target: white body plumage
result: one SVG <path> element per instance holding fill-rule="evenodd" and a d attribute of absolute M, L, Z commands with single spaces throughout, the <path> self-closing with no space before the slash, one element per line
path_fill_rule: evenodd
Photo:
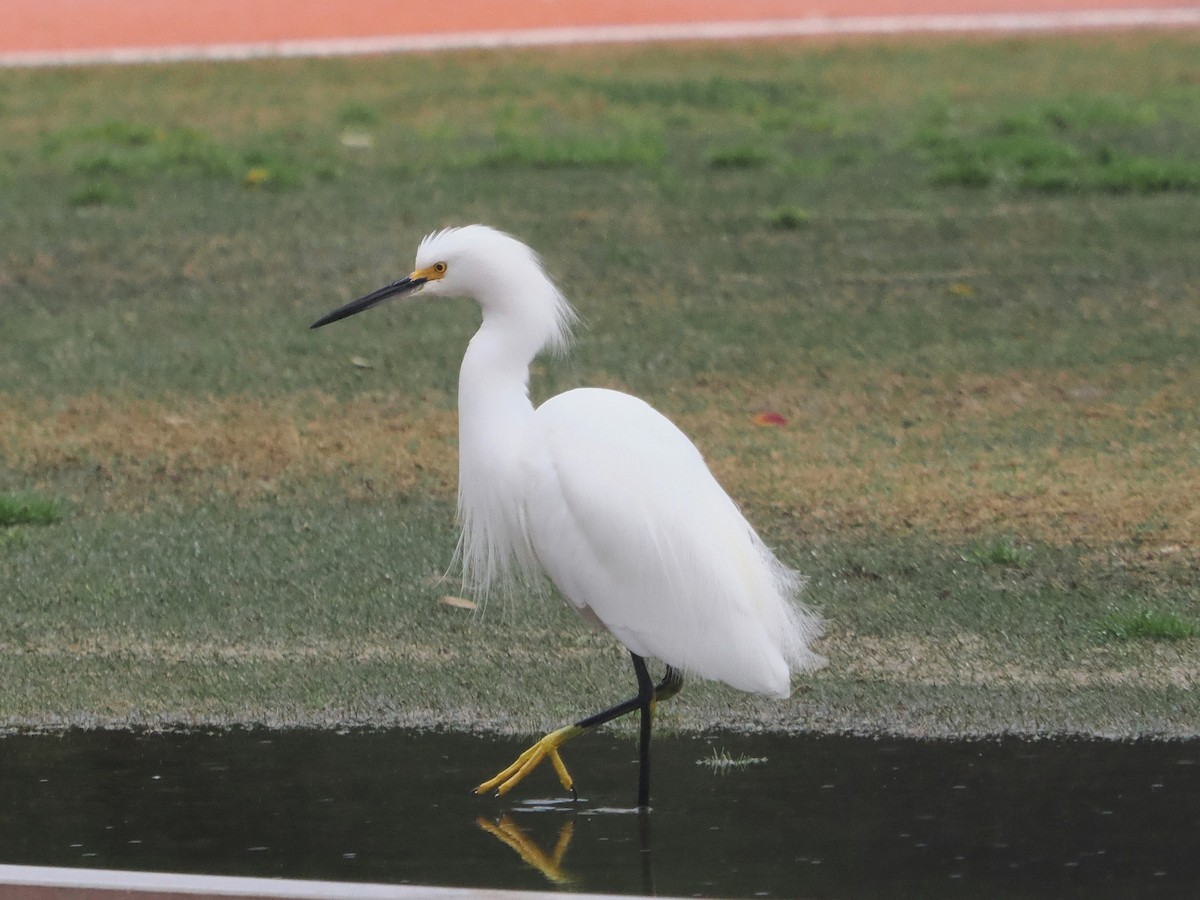
<path fill-rule="evenodd" d="M 586 389 L 565 392 L 535 409 L 529 399 L 529 365 L 543 348 L 564 349 L 576 316 L 527 246 L 489 227 L 471 226 L 433 233 L 420 243 L 413 273 L 336 309 L 312 324 L 315 329 L 409 293 L 470 297 L 478 301 L 485 317 L 468 347 L 458 379 L 458 510 L 462 523 L 460 546 L 464 581 L 479 592 L 549 577 L 583 616 L 611 631 L 631 651 L 638 696 L 545 734 L 507 768 L 475 788 L 475 793 L 510 791 L 548 757 L 565 791 L 576 786 L 558 751 L 565 742 L 636 710 L 641 721 L 638 755 L 637 807 L 650 809 L 650 740 L 655 704 L 679 694 L 685 671 L 778 698 L 790 694 L 792 668 L 813 668 L 824 662 L 808 645 L 821 631 L 820 621 L 797 601 L 801 578 L 774 557 L 720 486 L 688 438 L 648 404 L 618 391 Z M 649 655 L 666 663 L 663 679 L 656 685 L 645 665 Z"/>
<path fill-rule="evenodd" d="M 482 307 L 482 323 L 464 355 L 459 382 L 460 554 L 467 586 L 482 593 L 494 585 L 534 581 L 545 574 L 584 616 L 605 627 L 637 657 L 656 657 L 674 669 L 725 682 L 736 688 L 782 697 L 790 693 L 790 673 L 824 663 L 809 647 L 821 631 L 820 621 L 797 600 L 802 579 L 774 557 L 711 474 L 695 446 L 671 422 L 637 398 L 608 389 L 569 390 L 534 409 L 528 394 L 529 365 L 541 350 L 564 350 L 575 316 L 531 249 L 516 239 L 488 227 L 475 225 L 435 232 L 420 243 L 414 273 L 334 311 L 312 325 L 318 327 L 365 310 L 389 298 L 420 291 L 426 295 L 474 298 Z"/>
<path fill-rule="evenodd" d="M 425 293 L 473 296 L 483 308 L 483 322 L 464 355 L 459 384 L 461 557 L 468 586 L 482 592 L 498 581 L 534 578 L 543 571 L 576 609 L 611 632 L 630 651 L 741 689 L 782 697 L 790 694 L 790 673 L 824 663 L 809 647 L 820 632 L 820 621 L 796 600 L 803 580 L 774 557 L 709 471 L 696 447 L 670 421 L 637 398 L 612 390 L 580 389 L 557 395 L 535 409 L 528 396 L 528 366 L 539 350 L 564 347 L 574 315 L 529 248 L 512 238 L 480 225 L 434 233 L 421 244 L 416 261 L 418 272 L 444 261 L 446 276 L 426 284 Z"/>

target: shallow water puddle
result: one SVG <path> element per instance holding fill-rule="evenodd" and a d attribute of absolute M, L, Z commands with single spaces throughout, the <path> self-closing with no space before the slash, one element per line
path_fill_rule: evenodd
<path fill-rule="evenodd" d="M 1200 742 L 1003 741 L 962 743 L 840 737 L 721 736 L 654 739 L 653 810 L 647 817 L 629 809 L 636 790 L 635 741 L 602 734 L 580 738 L 563 755 L 581 789 L 578 803 L 563 797 L 551 770 L 537 772 L 505 800 L 473 797 L 470 788 L 511 761 L 525 742 L 467 735 L 394 731 L 317 732 L 237 730 L 213 733 L 147 734 L 92 732 L 0 737 L 0 863 L 450 885 L 680 895 L 816 897 L 1109 897 L 1194 895 L 1200 883 Z"/>

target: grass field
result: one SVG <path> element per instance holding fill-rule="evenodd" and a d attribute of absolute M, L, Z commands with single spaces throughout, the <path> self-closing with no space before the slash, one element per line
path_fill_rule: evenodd
<path fill-rule="evenodd" d="M 490 603 L 478 614 L 439 601 L 458 592 L 453 573 L 456 367 L 479 314 L 468 303 L 400 303 L 318 333 L 306 328 L 320 313 L 409 271 L 415 242 L 433 227 L 482 220 L 518 234 L 538 249 L 587 322 L 569 359 L 540 361 L 532 389 L 539 398 L 580 383 L 622 387 L 649 399 L 695 437 L 721 479 L 782 556 L 811 576 L 808 601 L 827 616 L 829 664 L 780 704 L 698 682 L 661 710 L 665 726 L 879 731 L 915 734 L 1200 734 L 1200 307 L 1200 41 L 1193 33 L 981 41 L 606 48 L 349 59 L 0 72 L 0 303 L 5 331 L 0 366 L 0 725 L 403 724 L 537 731 L 629 694 L 624 652 L 552 598 Z"/>

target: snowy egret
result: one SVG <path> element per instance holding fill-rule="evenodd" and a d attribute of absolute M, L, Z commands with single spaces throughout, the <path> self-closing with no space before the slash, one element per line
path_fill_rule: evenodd
<path fill-rule="evenodd" d="M 529 366 L 539 351 L 565 348 L 576 316 L 531 249 L 513 237 L 484 225 L 473 225 L 433 232 L 420 243 L 411 274 L 341 307 L 311 325 L 314 329 L 370 308 L 390 298 L 413 294 L 473 298 L 482 307 L 482 322 L 464 354 L 459 381 L 459 549 L 466 585 L 478 592 L 549 579 L 585 618 L 609 631 L 631 654 L 638 685 L 636 697 L 543 736 L 510 766 L 475 790 L 506 793 L 548 756 L 565 790 L 575 791 L 558 749 L 563 743 L 599 725 L 638 710 L 640 714 L 638 807 L 649 806 L 649 743 L 654 705 L 680 691 L 685 672 L 779 698 L 789 696 L 791 672 L 814 668 L 824 662 L 809 646 L 821 631 L 819 619 L 798 601 L 802 578 L 777 560 L 710 472 L 696 447 L 675 425 L 640 399 L 614 390 L 583 388 L 557 395 L 535 408 L 528 397 Z M 655 685 L 645 666 L 648 656 L 665 663 L 665 676 Z"/>

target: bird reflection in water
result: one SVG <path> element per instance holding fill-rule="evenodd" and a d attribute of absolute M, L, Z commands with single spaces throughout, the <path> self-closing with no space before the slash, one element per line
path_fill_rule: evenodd
<path fill-rule="evenodd" d="M 543 850 L 533 839 L 522 830 L 507 813 L 494 822 L 481 816 L 475 821 L 482 830 L 492 835 L 516 852 L 526 864 L 536 869 L 550 882 L 560 885 L 570 885 L 576 880 L 563 868 L 562 862 L 574 833 L 574 820 L 565 821 L 559 831 L 557 841 L 552 851 Z"/>
<path fill-rule="evenodd" d="M 477 817 L 476 824 L 480 829 L 496 838 L 515 852 L 525 864 L 535 869 L 551 883 L 559 886 L 577 888 L 581 887 L 578 878 L 566 870 L 564 860 L 574 834 L 574 815 L 561 825 L 553 849 L 545 849 L 513 820 L 507 812 L 494 821 L 485 817 Z M 639 844 L 642 874 L 642 893 L 647 896 L 655 895 L 652 865 L 649 809 L 636 809 L 639 827 Z M 626 812 L 623 810 L 596 810 L 595 812 Z"/>

